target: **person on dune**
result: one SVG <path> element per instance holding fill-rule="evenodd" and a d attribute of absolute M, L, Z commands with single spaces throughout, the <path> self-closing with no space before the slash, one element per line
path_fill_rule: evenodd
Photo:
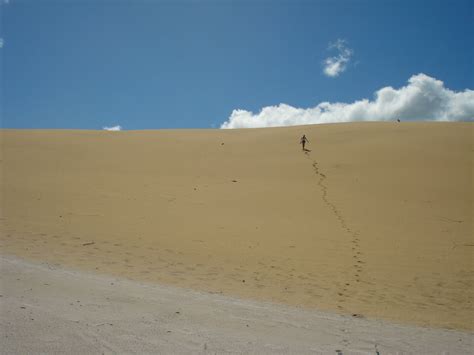
<path fill-rule="evenodd" d="M 306 142 L 310 143 L 309 142 L 309 140 L 305 137 L 307 136 L 303 135 L 300 140 L 300 144 L 302 145 L 302 150 L 305 151 L 306 151 L 305 146 Z"/>

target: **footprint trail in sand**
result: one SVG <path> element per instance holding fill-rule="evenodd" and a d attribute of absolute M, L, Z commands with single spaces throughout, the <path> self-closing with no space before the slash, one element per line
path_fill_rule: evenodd
<path fill-rule="evenodd" d="M 305 151 L 305 156 L 311 161 L 314 172 L 318 178 L 317 184 L 321 191 L 321 197 L 323 201 L 332 212 L 338 221 L 343 232 L 349 236 L 351 248 L 351 259 L 350 263 L 351 267 L 351 272 L 347 273 L 348 277 L 337 292 L 338 302 L 337 308 L 341 311 L 350 311 L 344 308 L 344 304 L 348 298 L 354 296 L 354 284 L 361 282 L 361 278 L 364 271 L 364 266 L 365 262 L 363 258 L 363 254 L 360 247 L 359 231 L 353 230 L 348 224 L 343 214 L 340 210 L 328 197 L 328 187 L 325 183 L 327 177 L 321 170 L 316 160 L 311 159 L 309 152 Z M 358 314 L 354 314 L 354 316 L 361 316 Z"/>

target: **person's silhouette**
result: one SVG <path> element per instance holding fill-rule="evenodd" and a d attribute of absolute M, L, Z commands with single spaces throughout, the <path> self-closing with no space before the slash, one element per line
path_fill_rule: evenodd
<path fill-rule="evenodd" d="M 300 144 L 302 145 L 302 150 L 305 151 L 305 145 L 307 141 L 309 144 L 309 140 L 305 137 L 307 136 L 303 135 L 300 140 Z"/>

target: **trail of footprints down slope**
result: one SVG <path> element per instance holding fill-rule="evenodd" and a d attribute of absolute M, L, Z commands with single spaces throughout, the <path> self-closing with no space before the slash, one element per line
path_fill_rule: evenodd
<path fill-rule="evenodd" d="M 349 263 L 351 270 L 347 275 L 347 277 L 337 291 L 338 309 L 342 311 L 347 311 L 344 306 L 345 301 L 355 295 L 355 284 L 361 282 L 361 275 L 363 274 L 365 261 L 364 262 L 363 254 L 360 249 L 360 245 L 359 232 L 351 229 L 341 211 L 328 197 L 328 188 L 325 182 L 327 178 L 318 165 L 317 161 L 310 158 L 308 154 L 305 154 L 307 158 L 311 160 L 314 172 L 318 179 L 317 184 L 321 191 L 321 198 L 324 203 L 332 212 L 338 221 L 343 232 L 349 236 L 351 251 L 351 259 Z M 354 316 L 359 316 L 358 314 L 354 314 Z"/>

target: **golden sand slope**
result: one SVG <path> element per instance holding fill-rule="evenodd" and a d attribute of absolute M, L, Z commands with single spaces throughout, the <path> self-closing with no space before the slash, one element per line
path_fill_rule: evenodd
<path fill-rule="evenodd" d="M 472 219 L 473 123 L 362 123 L 251 130 L 205 130 L 116 132 L 92 131 L 2 131 L 2 204 L 1 249 L 6 253 L 142 280 L 168 283 L 210 291 L 434 326 L 472 330 L 474 285 Z M 302 132 L 310 138 L 309 152 L 304 155 L 297 143 Z"/>

